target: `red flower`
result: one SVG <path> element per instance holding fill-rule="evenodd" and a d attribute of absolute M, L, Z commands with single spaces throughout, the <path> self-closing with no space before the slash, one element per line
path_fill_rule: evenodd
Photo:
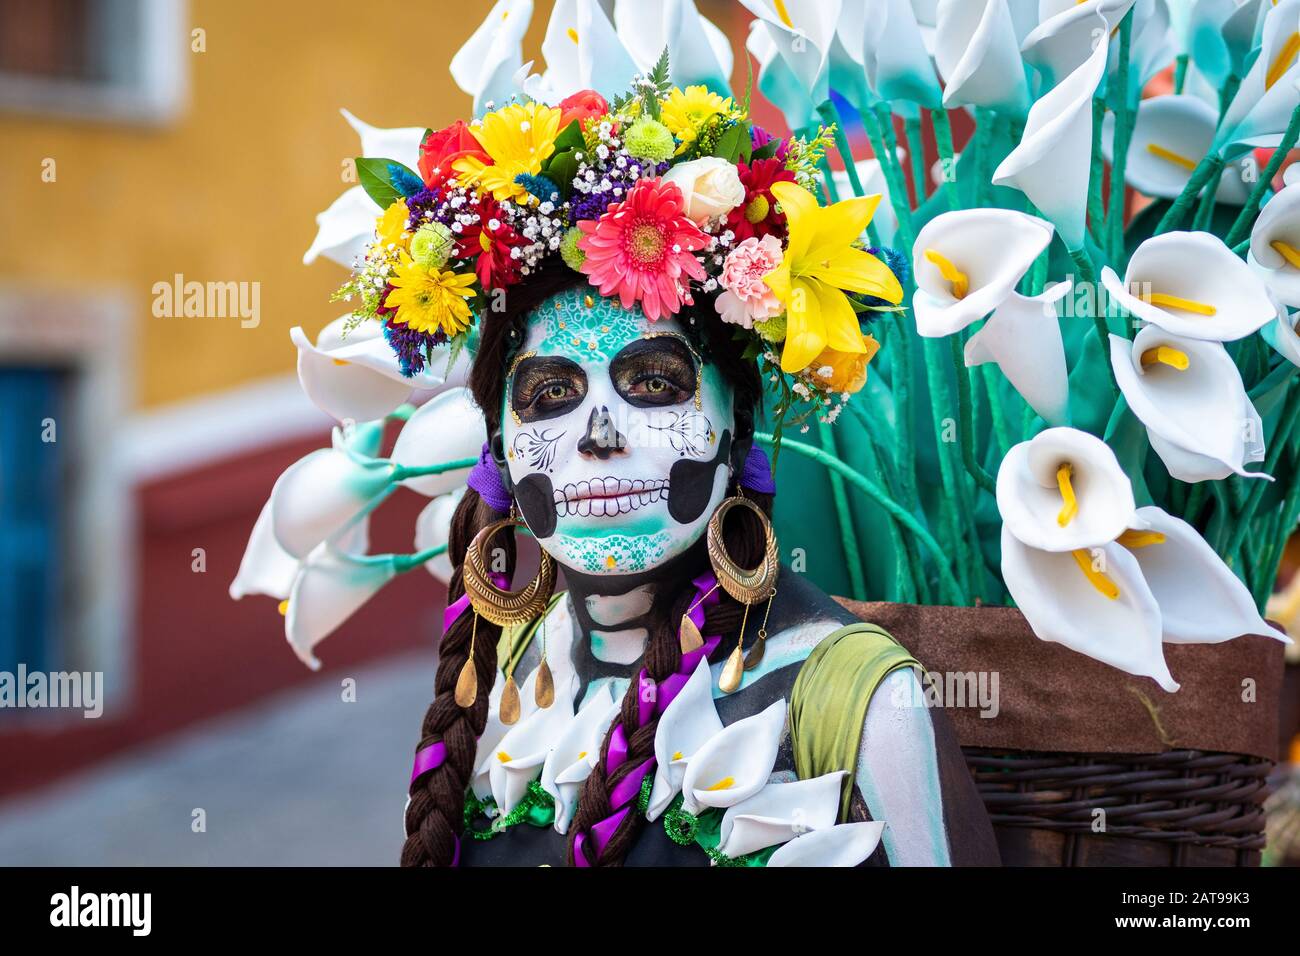
<path fill-rule="evenodd" d="M 473 261 L 480 284 L 486 290 L 504 288 L 519 281 L 521 261 L 511 256 L 511 249 L 530 244 L 503 220 L 498 202 L 486 195 L 478 202 L 476 210 L 481 218 L 477 223 L 466 225 L 458 236 L 456 258 Z"/>
<path fill-rule="evenodd" d="M 684 198 L 679 186 L 654 177 L 639 180 L 621 203 L 610 204 L 599 220 L 582 220 L 577 225 L 584 234 L 577 244 L 587 254 L 581 269 L 604 296 L 617 293 L 625 310 L 639 302 L 646 317 L 652 321 L 675 314 L 688 296 L 684 276 L 698 280 L 705 279 L 704 269 L 692 253 L 706 246 L 709 238 L 683 213 Z"/>
<path fill-rule="evenodd" d="M 773 233 L 783 234 L 785 227 L 785 215 L 776 211 L 774 198 L 770 188 L 774 182 L 794 181 L 793 173 L 785 169 L 783 161 L 776 159 L 759 159 L 750 164 L 738 163 L 739 178 L 746 191 L 745 200 L 728 214 L 726 225 L 735 235 L 737 243 L 751 237 L 761 237 Z"/>
<path fill-rule="evenodd" d="M 429 132 L 420 145 L 419 170 L 427 186 L 431 188 L 439 185 L 454 174 L 452 165 L 455 160 L 464 156 L 475 156 L 489 165 L 492 161 L 463 121 L 459 120 L 442 130 Z"/>
<path fill-rule="evenodd" d="M 562 112 L 559 129 L 564 130 L 573 120 L 585 120 L 606 115 L 609 110 L 608 103 L 599 93 L 593 90 L 588 89 L 578 91 L 562 100 L 559 105 Z"/>

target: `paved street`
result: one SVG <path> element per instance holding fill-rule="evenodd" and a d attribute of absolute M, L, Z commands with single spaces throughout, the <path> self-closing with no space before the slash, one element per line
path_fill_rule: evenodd
<path fill-rule="evenodd" d="M 46 789 L 0 803 L 0 865 L 395 865 L 402 841 L 402 815 L 413 744 L 431 692 L 433 661 L 429 654 L 399 656 L 356 673 L 356 703 L 344 703 L 336 674 L 107 762 Z M 191 832 L 194 808 L 206 811 L 206 833 Z"/>

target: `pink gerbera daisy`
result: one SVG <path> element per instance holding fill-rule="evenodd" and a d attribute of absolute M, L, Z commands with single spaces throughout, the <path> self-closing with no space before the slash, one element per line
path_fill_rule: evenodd
<path fill-rule="evenodd" d="M 698 280 L 705 279 L 704 269 L 692 253 L 706 246 L 709 238 L 683 213 L 684 198 L 678 186 L 656 178 L 640 179 L 621 203 L 611 204 L 600 218 L 577 223 L 584 234 L 577 244 L 587 255 L 580 268 L 603 295 L 618 294 L 623 308 L 629 309 L 637 302 L 650 321 L 675 314 L 681 308 L 685 287 L 682 275 Z"/>

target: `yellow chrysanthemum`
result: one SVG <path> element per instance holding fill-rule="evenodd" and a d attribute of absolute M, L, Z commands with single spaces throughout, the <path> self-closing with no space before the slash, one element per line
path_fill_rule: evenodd
<path fill-rule="evenodd" d="M 719 115 L 728 116 L 738 114 L 731 99 L 710 91 L 704 85 L 688 86 L 684 91 L 675 87 L 661 104 L 661 121 L 681 143 L 677 152 L 682 153 L 693 143 L 703 126 L 712 118 Z"/>
<path fill-rule="evenodd" d="M 533 102 L 526 104 L 513 104 L 487 114 L 480 123 L 470 128 L 472 134 L 493 161 L 489 164 L 474 156 L 465 156 L 453 162 L 453 169 L 460 174 L 462 181 L 492 195 L 497 201 L 512 200 L 524 204 L 533 201 L 527 189 L 514 181 L 521 174 L 540 174 L 543 162 L 551 156 L 560 130 L 561 110 Z"/>
<path fill-rule="evenodd" d="M 787 330 L 781 361 L 782 370 L 796 373 L 808 367 L 826 348 L 845 353 L 865 353 L 867 349 L 857 316 L 844 290 L 877 297 L 897 305 L 902 299 L 903 291 L 894 273 L 879 259 L 854 245 L 870 221 L 881 198 L 877 195 L 848 199 L 822 208 L 809 191 L 791 182 L 775 182 L 770 189 L 788 219 L 789 238 L 781 264 L 762 279 L 786 308 Z"/>
<path fill-rule="evenodd" d="M 391 283 L 393 288 L 385 300 L 385 306 L 399 310 L 391 321 L 421 332 L 432 333 L 440 329 L 450 337 L 469 327 L 472 314 L 468 301 L 476 295 L 471 287 L 475 280 L 474 273 L 461 274 L 437 269 L 430 270 L 422 267 L 403 252 Z"/>
<path fill-rule="evenodd" d="M 386 250 L 393 246 L 405 250 L 411 234 L 407 230 L 409 210 L 405 199 L 399 199 L 390 205 L 377 220 L 376 230 L 379 244 Z"/>

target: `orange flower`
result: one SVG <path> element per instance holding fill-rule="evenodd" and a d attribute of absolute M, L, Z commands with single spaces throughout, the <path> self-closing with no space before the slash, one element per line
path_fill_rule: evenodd
<path fill-rule="evenodd" d="M 834 392 L 853 394 L 860 390 L 866 382 L 868 365 L 879 349 L 879 343 L 870 335 L 862 335 L 863 352 L 842 352 L 827 348 L 821 352 L 811 364 L 809 370 L 815 379 Z"/>

